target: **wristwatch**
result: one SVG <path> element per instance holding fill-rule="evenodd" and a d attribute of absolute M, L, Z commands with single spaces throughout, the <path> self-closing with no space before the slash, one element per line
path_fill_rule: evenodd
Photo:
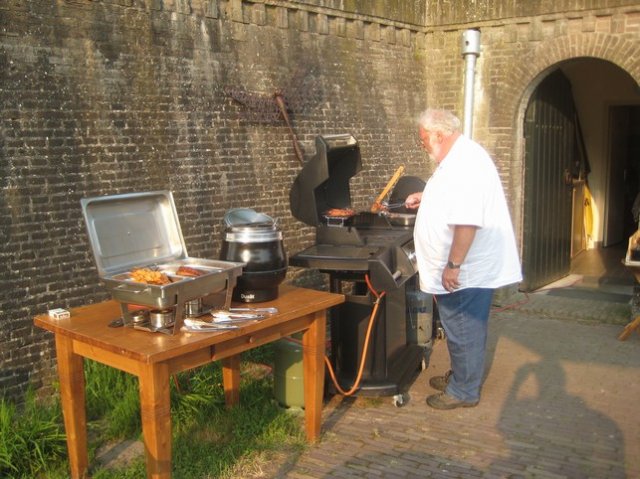
<path fill-rule="evenodd" d="M 461 264 L 457 264 L 449 260 L 447 263 L 447 267 L 450 269 L 459 269 L 461 266 Z"/>

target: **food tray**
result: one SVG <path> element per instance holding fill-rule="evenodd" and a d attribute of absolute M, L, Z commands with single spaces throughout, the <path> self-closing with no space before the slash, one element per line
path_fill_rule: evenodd
<path fill-rule="evenodd" d="M 218 293 L 224 293 L 224 307 L 228 308 L 231 301 L 231 293 L 242 271 L 244 263 L 188 257 L 171 191 L 156 191 L 154 192 L 134 193 L 81 199 L 81 203 L 90 241 L 99 275 L 114 299 L 120 302 L 125 326 L 134 326 L 128 305 L 140 305 L 155 309 L 175 308 L 175 326 L 159 332 L 174 334 L 183 323 L 184 302 Z M 164 272 L 171 280 L 169 284 L 157 285 L 133 281 L 129 273 L 138 268 L 147 268 Z M 189 266 L 205 271 L 202 275 L 195 277 L 180 276 L 175 273 L 180 266 Z"/>
<path fill-rule="evenodd" d="M 354 216 L 353 215 L 343 216 L 331 216 L 323 215 L 323 216 L 325 220 L 325 224 L 328 226 L 332 226 L 341 227 L 345 226 L 346 221 L 347 221 Z"/>
<path fill-rule="evenodd" d="M 415 214 L 407 213 L 383 212 L 382 216 L 386 217 L 391 225 L 398 226 L 409 227 L 415 225 L 416 216 Z"/>
<path fill-rule="evenodd" d="M 103 281 L 115 300 L 126 303 L 144 305 L 158 309 L 163 309 L 175 306 L 177 296 L 182 303 L 225 290 L 230 283 L 235 286 L 235 280 L 241 273 L 243 263 L 239 263 L 193 258 L 187 258 L 169 263 L 145 265 L 139 266 L 166 273 L 172 282 L 164 285 L 157 285 L 138 282 L 131 279 L 130 272 L 134 269 L 102 277 Z M 174 272 L 182 265 L 194 267 L 206 273 L 197 277 L 179 276 Z"/>

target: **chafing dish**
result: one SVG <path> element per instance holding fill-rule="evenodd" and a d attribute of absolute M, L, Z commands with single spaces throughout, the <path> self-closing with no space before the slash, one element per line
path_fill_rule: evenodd
<path fill-rule="evenodd" d="M 186 302 L 214 295 L 222 298 L 222 303 L 216 306 L 227 309 L 230 305 L 232 292 L 242 271 L 243 263 L 188 257 L 172 194 L 169 190 L 86 198 L 81 200 L 82 209 L 99 276 L 114 299 L 120 303 L 125 326 L 168 334 L 174 334 L 182 327 Z M 134 321 L 129 305 L 140 305 L 155 310 L 173 310 L 173 323 L 162 327 L 155 323 Z M 133 281 L 131 273 L 140 267 L 164 273 L 168 279 L 167 284 L 150 284 Z M 178 275 L 179 266 L 195 267 L 203 274 L 195 277 Z"/>

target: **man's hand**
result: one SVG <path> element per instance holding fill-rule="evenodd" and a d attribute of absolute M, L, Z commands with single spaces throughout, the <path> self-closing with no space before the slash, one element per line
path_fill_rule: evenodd
<path fill-rule="evenodd" d="M 422 196 L 422 192 L 418 192 L 410 194 L 407 198 L 406 198 L 404 206 L 408 209 L 416 209 L 420 206 Z"/>
<path fill-rule="evenodd" d="M 445 267 L 443 271 L 442 278 L 442 284 L 445 289 L 450 292 L 455 291 L 460 285 L 458 278 L 459 276 L 460 269 L 452 269 Z"/>

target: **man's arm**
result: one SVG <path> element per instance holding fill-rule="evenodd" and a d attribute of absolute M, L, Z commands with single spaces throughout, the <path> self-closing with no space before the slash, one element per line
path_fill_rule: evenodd
<path fill-rule="evenodd" d="M 474 239 L 476 234 L 477 226 L 469 225 L 454 225 L 454 231 L 453 240 L 447 261 L 456 265 L 461 265 L 464 261 Z M 451 268 L 447 266 L 443 269 L 442 284 L 445 289 L 451 292 L 460 286 L 458 278 L 460 270 L 459 268 Z"/>

